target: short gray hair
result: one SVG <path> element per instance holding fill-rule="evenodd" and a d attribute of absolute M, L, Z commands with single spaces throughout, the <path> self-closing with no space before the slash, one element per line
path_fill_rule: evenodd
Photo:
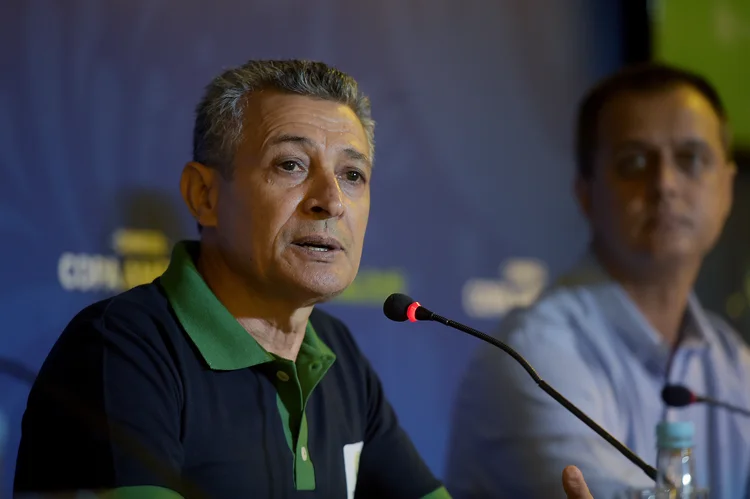
<path fill-rule="evenodd" d="M 323 99 L 347 105 L 358 117 L 365 131 L 368 140 L 370 159 L 374 157 L 374 131 L 375 123 L 372 118 L 369 98 L 359 91 L 357 82 L 350 76 L 321 62 L 301 60 L 252 60 L 239 67 L 230 69 L 217 77 L 207 86 L 203 97 L 197 107 L 193 138 L 193 160 L 219 170 L 227 178 L 231 178 L 234 155 L 243 135 L 243 119 L 247 99 L 252 92 L 269 89 L 281 92 Z"/>

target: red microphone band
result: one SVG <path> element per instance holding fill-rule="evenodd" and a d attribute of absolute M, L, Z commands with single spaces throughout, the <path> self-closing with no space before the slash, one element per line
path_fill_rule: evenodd
<path fill-rule="evenodd" d="M 415 315 L 416 314 L 416 310 L 421 306 L 419 302 L 414 302 L 408 306 L 406 313 L 408 319 L 412 322 L 417 322 L 418 320 Z"/>

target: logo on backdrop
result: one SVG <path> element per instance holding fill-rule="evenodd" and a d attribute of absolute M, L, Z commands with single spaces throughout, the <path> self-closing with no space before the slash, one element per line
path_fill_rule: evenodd
<path fill-rule="evenodd" d="M 384 299 L 392 293 L 401 293 L 408 294 L 406 274 L 402 270 L 394 269 L 361 268 L 352 284 L 331 303 L 344 305 L 350 305 L 382 307 Z"/>
<path fill-rule="evenodd" d="M 58 278 L 63 289 L 73 292 L 105 292 L 114 293 L 126 290 L 139 285 L 151 282 L 165 271 L 168 265 L 171 247 L 167 237 L 163 232 L 157 230 L 143 229 L 120 228 L 113 233 L 111 239 L 113 254 L 96 254 L 65 252 L 60 257 L 58 263 Z"/>
<path fill-rule="evenodd" d="M 504 261 L 499 268 L 499 278 L 491 279 L 475 278 L 465 283 L 462 292 L 463 307 L 466 314 L 471 317 L 482 319 L 491 319 L 500 318 L 513 308 L 530 305 L 537 299 L 548 283 L 548 269 L 544 262 L 529 258 L 514 258 Z"/>

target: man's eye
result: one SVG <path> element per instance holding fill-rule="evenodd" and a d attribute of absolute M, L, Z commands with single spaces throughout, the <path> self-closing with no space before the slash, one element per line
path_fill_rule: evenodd
<path fill-rule="evenodd" d="M 279 168 L 280 168 L 285 171 L 292 172 L 302 168 L 300 164 L 298 162 L 291 160 L 287 160 L 289 161 L 284 161 L 279 164 Z"/>
<path fill-rule="evenodd" d="M 629 154 L 619 159 L 617 163 L 618 169 L 622 174 L 636 174 L 644 171 L 648 165 L 648 158 L 646 154 L 636 153 Z"/>
<path fill-rule="evenodd" d="M 355 183 L 364 181 L 364 177 L 361 172 L 355 171 L 356 170 L 353 170 L 346 172 L 345 177 L 347 181 Z"/>
<path fill-rule="evenodd" d="M 703 155 L 695 151 L 684 151 L 686 152 L 681 152 L 676 155 L 676 162 L 680 169 L 686 173 L 692 175 L 699 173 L 706 165 L 706 161 Z"/>

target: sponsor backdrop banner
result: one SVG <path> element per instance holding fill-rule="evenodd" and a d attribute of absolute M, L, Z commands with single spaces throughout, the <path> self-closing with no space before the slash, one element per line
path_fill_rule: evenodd
<path fill-rule="evenodd" d="M 377 142 L 371 218 L 362 269 L 356 283 L 338 301 L 324 306 L 346 321 L 380 375 L 403 424 L 434 471 L 442 476 L 451 406 L 458 379 L 477 340 L 432 324 L 394 324 L 382 316 L 382 300 L 393 291 L 407 292 L 436 311 L 491 331 L 508 308 L 533 300 L 549 279 L 576 259 L 585 244 L 585 228 L 570 193 L 572 177 L 571 126 L 577 101 L 586 86 L 618 64 L 619 32 L 615 3 L 592 0 L 563 1 L 409 0 L 352 1 L 348 0 L 226 0 L 210 3 L 194 0 L 4 0 L 0 9 L 0 276 L 1 357 L 18 360 L 35 372 L 67 322 L 81 307 L 158 276 L 164 270 L 173 242 L 197 234 L 178 193 L 178 174 L 189 157 L 193 111 L 205 84 L 223 68 L 254 58 L 313 58 L 330 62 L 356 77 L 373 100 Z M 7 423 L 2 492 L 9 492 L 28 383 L 0 375 L 0 409 Z"/>

